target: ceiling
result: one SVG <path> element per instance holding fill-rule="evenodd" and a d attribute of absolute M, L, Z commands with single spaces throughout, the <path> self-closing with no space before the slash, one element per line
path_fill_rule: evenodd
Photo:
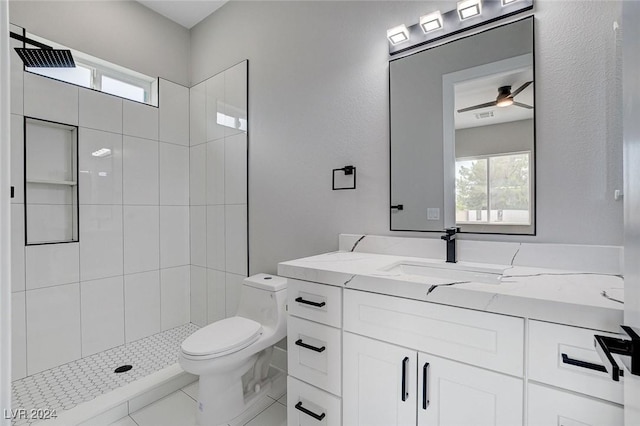
<path fill-rule="evenodd" d="M 527 81 L 533 81 L 533 70 L 531 66 L 527 69 L 496 74 L 487 77 L 471 80 L 467 82 L 456 84 L 455 89 L 455 111 L 471 106 L 494 101 L 498 94 L 498 88 L 502 86 L 511 86 L 511 91 L 514 91 Z M 455 128 L 458 129 L 490 125 L 533 118 L 534 109 L 527 109 L 513 105 L 506 107 L 489 107 L 461 113 L 455 112 Z M 534 82 L 513 98 L 518 102 L 533 106 Z M 491 112 L 493 116 L 485 118 L 478 118 L 478 114 L 486 113 Z"/>
<path fill-rule="evenodd" d="M 188 29 L 190 29 L 202 20 L 225 4 L 229 0 L 137 0 L 138 2 L 164 16 Z"/>

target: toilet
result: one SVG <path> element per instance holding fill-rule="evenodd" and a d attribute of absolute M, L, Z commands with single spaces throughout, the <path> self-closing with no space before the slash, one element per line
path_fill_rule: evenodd
<path fill-rule="evenodd" d="M 179 358 L 180 364 L 185 371 L 199 376 L 199 391 L 197 409 L 197 425 L 202 426 L 214 426 L 225 424 L 265 396 L 271 385 L 271 379 L 268 374 L 274 344 L 286 336 L 286 313 L 285 309 L 287 280 L 281 277 L 265 274 L 258 274 L 245 279 L 242 286 L 240 300 L 236 316 L 230 317 L 205 326 L 191 335 L 182 343 Z"/>

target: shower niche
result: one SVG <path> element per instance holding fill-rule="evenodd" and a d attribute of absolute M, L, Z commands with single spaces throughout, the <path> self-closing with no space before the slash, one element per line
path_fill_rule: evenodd
<path fill-rule="evenodd" d="M 77 126 L 25 117 L 24 121 L 25 149 L 24 155 L 25 163 L 25 237 L 27 245 L 78 242 L 78 130 Z"/>

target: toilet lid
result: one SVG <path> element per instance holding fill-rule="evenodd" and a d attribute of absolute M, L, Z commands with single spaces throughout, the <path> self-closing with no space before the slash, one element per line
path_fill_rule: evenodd
<path fill-rule="evenodd" d="M 246 318 L 236 316 L 221 320 L 206 326 L 200 329 L 187 338 L 182 344 L 182 351 L 186 354 L 194 356 L 201 356 L 210 355 L 223 352 L 229 352 L 235 349 L 239 350 L 249 345 L 258 339 L 262 332 L 262 327 L 260 323 Z"/>

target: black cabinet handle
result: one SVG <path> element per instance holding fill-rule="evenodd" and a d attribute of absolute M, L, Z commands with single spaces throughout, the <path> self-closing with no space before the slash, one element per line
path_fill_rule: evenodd
<path fill-rule="evenodd" d="M 319 415 L 309 410 L 302 406 L 302 401 L 299 401 L 295 406 L 296 409 L 304 413 L 305 414 L 310 416 L 319 421 L 323 420 L 326 414 L 324 412 Z"/>
<path fill-rule="evenodd" d="M 402 401 L 406 401 L 409 395 L 407 388 L 407 368 L 409 360 L 409 357 L 405 357 L 402 362 L 402 382 L 401 397 Z"/>
<path fill-rule="evenodd" d="M 403 204 L 399 204 L 397 205 L 392 205 L 391 204 L 390 209 L 394 210 L 393 209 L 400 211 L 402 211 L 404 207 L 403 208 Z"/>
<path fill-rule="evenodd" d="M 309 305 L 316 307 L 322 307 L 326 305 L 326 303 L 324 302 L 319 302 L 321 303 L 306 300 L 301 297 L 297 297 L 295 300 L 296 302 Z"/>
<path fill-rule="evenodd" d="M 566 353 L 561 353 L 563 363 L 580 367 L 597 371 L 606 372 L 606 368 L 602 365 L 570 358 Z"/>
<path fill-rule="evenodd" d="M 422 405 L 424 410 L 426 410 L 429 404 L 428 391 L 428 381 L 429 377 L 428 375 L 429 367 L 429 363 L 425 363 L 423 367 L 423 394 Z"/>
<path fill-rule="evenodd" d="M 298 339 L 295 343 L 295 345 L 301 346 L 301 347 L 312 350 L 316 352 L 322 352 L 327 348 L 324 346 L 320 347 L 320 348 L 310 345 L 303 343 L 302 339 Z"/>

